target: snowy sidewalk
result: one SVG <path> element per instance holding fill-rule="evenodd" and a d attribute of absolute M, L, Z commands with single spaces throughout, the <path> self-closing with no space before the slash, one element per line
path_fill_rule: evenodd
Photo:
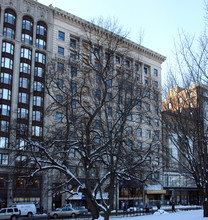
<path fill-rule="evenodd" d="M 174 213 L 163 212 L 162 209 L 159 211 L 164 213 L 162 214 L 161 214 L 158 212 L 152 215 L 139 216 L 133 217 L 113 217 L 109 218 L 112 219 L 117 220 L 115 219 L 122 220 L 208 220 L 208 218 L 203 218 L 203 210 L 199 210 L 185 211 L 178 211 Z M 102 219 L 101 217 L 99 220 Z"/>

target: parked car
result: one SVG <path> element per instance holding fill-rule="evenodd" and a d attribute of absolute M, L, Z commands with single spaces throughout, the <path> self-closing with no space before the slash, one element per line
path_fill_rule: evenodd
<path fill-rule="evenodd" d="M 7 208 L 2 208 L 0 211 L 0 219 L 2 219 L 7 220 L 5 219 L 17 220 L 19 215 L 20 215 L 19 212 L 18 208 L 13 207 L 9 207 Z"/>
<path fill-rule="evenodd" d="M 135 212 L 139 211 L 138 207 L 129 207 L 127 210 L 127 212 Z"/>
<path fill-rule="evenodd" d="M 79 206 L 77 207 L 73 207 L 73 209 L 78 210 L 79 210 L 81 215 L 87 215 L 88 214 L 88 210 L 83 206 Z"/>
<path fill-rule="evenodd" d="M 10 207 L 14 207 L 18 208 L 19 212 L 20 210 L 20 215 L 22 216 L 26 216 L 31 217 L 36 214 L 37 211 L 36 208 L 35 204 L 15 204 Z"/>
<path fill-rule="evenodd" d="M 80 211 L 74 209 L 69 207 L 65 207 L 59 210 L 56 210 L 49 213 L 49 217 L 52 218 L 56 219 L 62 217 L 75 217 L 79 215 L 80 213 Z"/>

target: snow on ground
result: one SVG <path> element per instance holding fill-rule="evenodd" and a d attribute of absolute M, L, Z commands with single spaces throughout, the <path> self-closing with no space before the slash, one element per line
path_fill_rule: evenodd
<path fill-rule="evenodd" d="M 199 210 L 185 211 L 178 211 L 174 213 L 169 213 L 165 211 L 160 210 L 160 212 L 156 212 L 155 214 L 151 215 L 142 216 L 130 217 L 117 217 L 118 220 L 208 220 L 208 218 L 203 218 L 203 210 Z M 113 217 L 109 219 L 116 219 L 116 217 Z"/>

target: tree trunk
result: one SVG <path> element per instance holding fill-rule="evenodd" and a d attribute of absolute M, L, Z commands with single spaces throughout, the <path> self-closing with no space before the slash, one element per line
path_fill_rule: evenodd
<path fill-rule="evenodd" d="M 93 198 L 91 194 L 89 193 L 87 189 L 85 189 L 82 191 L 85 196 L 85 197 L 87 201 L 87 203 L 92 215 L 92 219 L 98 219 L 99 217 L 99 212 L 98 208 L 93 200 Z"/>
<path fill-rule="evenodd" d="M 208 201 L 204 201 L 203 204 L 203 217 L 208 217 Z"/>
<path fill-rule="evenodd" d="M 104 220 L 109 220 L 110 214 L 111 213 L 108 209 L 108 211 L 104 212 Z"/>

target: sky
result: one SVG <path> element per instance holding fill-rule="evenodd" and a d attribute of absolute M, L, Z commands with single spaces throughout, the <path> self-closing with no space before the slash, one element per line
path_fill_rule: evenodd
<path fill-rule="evenodd" d="M 184 31 L 188 34 L 196 36 L 196 37 L 203 31 L 205 23 L 205 9 L 204 0 L 127 0 L 60 0 L 39 0 L 37 1 L 47 6 L 51 4 L 55 7 L 59 8 L 79 17 L 89 21 L 95 18 L 99 17 L 115 19 L 118 21 L 119 25 L 123 27 L 123 29 L 129 32 L 128 38 L 133 41 L 138 43 L 141 35 L 143 40 L 141 44 L 149 49 L 167 57 L 167 61 L 162 64 L 163 72 L 167 69 L 167 64 L 171 63 L 171 59 L 174 59 L 173 55 L 174 47 L 174 42 L 177 42 L 179 31 Z"/>

